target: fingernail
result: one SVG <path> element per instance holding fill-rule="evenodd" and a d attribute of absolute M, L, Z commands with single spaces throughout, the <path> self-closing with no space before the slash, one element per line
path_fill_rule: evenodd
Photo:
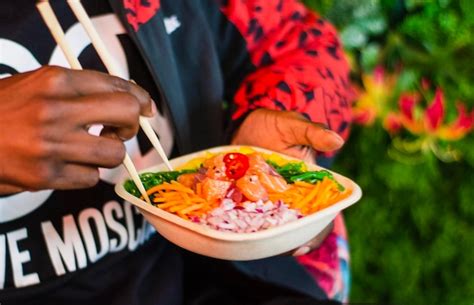
<path fill-rule="evenodd" d="M 153 117 L 157 114 L 157 110 L 156 105 L 153 99 L 150 100 L 151 104 L 149 110 L 146 115 L 148 117 Z"/>
<path fill-rule="evenodd" d="M 331 134 L 334 139 L 335 144 L 339 147 L 342 146 L 345 142 L 345 140 L 337 133 L 329 129 L 326 129 L 325 131 Z"/>
<path fill-rule="evenodd" d="M 293 256 L 299 256 L 307 254 L 311 251 L 311 248 L 308 246 L 303 246 L 299 248 L 293 253 Z"/>

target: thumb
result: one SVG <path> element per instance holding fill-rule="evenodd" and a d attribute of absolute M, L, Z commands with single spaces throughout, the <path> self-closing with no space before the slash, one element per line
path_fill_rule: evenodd
<path fill-rule="evenodd" d="M 343 138 L 339 136 L 336 132 L 328 129 L 322 125 L 302 119 L 297 119 L 294 123 L 292 128 L 292 132 L 288 134 L 294 137 L 294 143 L 298 145 L 305 145 L 310 146 L 315 150 L 324 152 L 329 151 L 337 150 L 343 146 L 344 142 Z"/>

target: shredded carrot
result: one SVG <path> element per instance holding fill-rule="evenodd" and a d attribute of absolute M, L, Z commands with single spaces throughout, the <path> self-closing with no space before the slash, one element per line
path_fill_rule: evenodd
<path fill-rule="evenodd" d="M 189 207 L 185 204 L 178 204 L 180 205 L 176 205 L 169 208 L 169 211 L 175 213 L 176 211 L 176 213 L 180 212 L 186 208 Z"/>
<path fill-rule="evenodd" d="M 202 196 L 202 183 L 197 183 L 196 186 L 196 193 L 198 196 Z"/>
<path fill-rule="evenodd" d="M 338 189 L 338 185 L 332 180 L 328 178 L 326 178 L 314 184 L 298 181 L 290 185 L 290 188 L 284 192 L 280 193 L 269 193 L 269 199 L 273 201 L 281 200 L 290 206 L 290 208 L 297 209 L 304 215 L 310 214 L 325 208 L 345 198 L 351 194 L 350 189 L 342 192 Z"/>
<path fill-rule="evenodd" d="M 319 190 L 321 186 L 324 181 L 322 182 L 318 182 L 314 188 L 301 200 L 295 203 L 294 206 L 296 208 L 300 208 L 300 209 L 314 199 L 318 193 Z"/>
<path fill-rule="evenodd" d="M 155 197 L 153 200 L 153 202 L 158 203 L 162 203 L 166 201 L 166 199 L 161 197 Z"/>
<path fill-rule="evenodd" d="M 164 183 L 153 187 L 148 190 L 147 193 L 149 195 L 161 190 L 161 191 L 165 190 L 166 191 L 178 191 L 191 194 L 194 194 L 194 191 L 192 189 L 188 188 L 181 184 L 175 181 L 172 181 L 172 183 Z"/>
<path fill-rule="evenodd" d="M 313 188 L 314 186 L 314 184 L 309 183 L 302 181 L 297 181 L 293 184 L 296 185 L 309 188 Z"/>
<path fill-rule="evenodd" d="M 181 209 L 181 213 L 186 214 L 190 213 L 189 212 L 201 209 L 204 205 L 204 203 L 200 203 L 202 204 L 197 204 L 189 206 L 186 208 L 182 210 Z"/>
<path fill-rule="evenodd" d="M 192 217 L 200 217 L 208 213 L 219 206 L 220 200 L 206 200 L 203 194 L 203 184 L 199 181 L 192 189 L 176 181 L 169 182 L 154 186 L 147 191 L 155 206 L 166 211 L 176 214 L 185 219 Z M 289 188 L 283 192 L 268 192 L 268 199 L 274 202 L 279 201 L 283 202 L 293 209 L 297 209 L 304 215 L 310 214 L 325 208 L 345 198 L 351 194 L 351 190 L 340 191 L 336 182 L 328 178 L 324 178 L 323 180 L 313 184 L 301 181 L 297 181 L 293 184 L 289 184 Z"/>

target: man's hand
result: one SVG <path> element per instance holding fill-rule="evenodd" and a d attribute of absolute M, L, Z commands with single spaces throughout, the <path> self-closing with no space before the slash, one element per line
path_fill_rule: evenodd
<path fill-rule="evenodd" d="M 0 193 L 23 190 L 56 189 L 72 189 L 89 187 L 95 185 L 99 179 L 98 167 L 112 168 L 118 166 L 123 160 L 125 153 L 123 141 L 131 138 L 137 133 L 139 126 L 139 114 L 151 116 L 151 101 L 147 92 L 130 82 L 98 72 L 88 71 L 78 71 L 55 67 L 44 67 L 36 71 L 20 74 L 0 80 Z M 95 124 L 105 125 L 101 137 L 88 134 L 88 128 Z"/>
<path fill-rule="evenodd" d="M 279 111 L 264 109 L 257 109 L 251 113 L 244 121 L 236 133 L 231 144 L 242 145 L 250 145 L 257 146 L 299 158 L 309 163 L 314 163 L 316 156 L 316 150 L 325 152 L 340 149 L 345 141 L 336 133 L 319 124 L 310 121 L 300 114 L 295 112 Z M 293 255 L 303 255 L 320 246 L 326 237 L 332 230 L 332 222 L 316 237 L 306 244 L 293 251 Z"/>
<path fill-rule="evenodd" d="M 311 122 L 302 115 L 296 112 L 279 111 L 264 109 L 258 109 L 250 113 L 238 130 L 232 141 L 233 144 L 244 145 L 253 145 L 279 152 L 310 162 L 314 162 L 315 154 L 315 150 L 324 152 L 337 150 L 342 147 L 344 141 L 337 133 L 326 128 L 321 124 Z"/>

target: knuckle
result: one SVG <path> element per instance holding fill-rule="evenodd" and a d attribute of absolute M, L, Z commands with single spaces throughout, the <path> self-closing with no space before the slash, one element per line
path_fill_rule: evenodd
<path fill-rule="evenodd" d="M 131 119 L 133 119 L 134 124 L 135 122 L 138 123 L 138 119 L 141 113 L 140 106 L 139 104 L 135 103 L 131 108 L 130 113 Z"/>
<path fill-rule="evenodd" d="M 123 91 L 127 92 L 130 91 L 131 87 L 131 83 L 130 82 L 125 80 L 118 77 L 112 77 L 111 79 L 111 83 L 114 90 L 115 91 Z"/>
<path fill-rule="evenodd" d="M 69 73 L 67 69 L 61 67 L 55 66 L 47 66 L 42 68 L 41 67 L 38 71 L 42 76 L 43 77 L 42 81 L 43 87 L 47 89 L 52 90 L 60 88 L 64 85 Z"/>
<path fill-rule="evenodd" d="M 99 170 L 96 168 L 86 171 L 88 172 L 84 175 L 82 176 L 85 178 L 83 182 L 83 186 L 86 187 L 92 187 L 99 183 L 100 177 Z"/>
<path fill-rule="evenodd" d="M 146 102 L 146 103 L 151 105 L 151 100 L 152 100 L 151 96 L 148 91 L 144 90 L 142 90 L 144 95 L 144 99 Z"/>
<path fill-rule="evenodd" d="M 29 149 L 33 157 L 34 158 L 38 160 L 47 160 L 54 156 L 54 145 L 47 140 L 48 136 L 48 133 L 42 129 L 38 130 L 35 137 L 35 140 L 30 143 Z"/>
<path fill-rule="evenodd" d="M 151 107 L 151 103 L 152 99 L 149 93 L 145 90 L 141 90 L 142 93 L 143 91 L 143 99 L 142 99 L 144 104 L 143 106 L 147 107 Z"/>
<path fill-rule="evenodd" d="M 53 184 L 58 174 L 58 170 L 57 169 L 52 163 L 48 162 L 39 162 L 36 166 L 34 178 L 34 182 L 33 183 L 35 188 L 39 189 L 44 188 L 46 188 Z"/>
<path fill-rule="evenodd" d="M 128 128 L 124 128 L 118 131 L 119 138 L 122 140 L 128 140 L 134 137 L 138 132 L 139 128 L 138 124 L 134 124 L 136 125 L 131 126 Z"/>
<path fill-rule="evenodd" d="M 57 186 L 61 189 L 80 189 L 89 188 L 95 186 L 99 182 L 100 178 L 99 172 L 98 168 L 85 166 L 76 167 L 74 166 L 65 166 L 62 170 L 61 174 L 58 178 L 55 184 Z"/>
<path fill-rule="evenodd" d="M 136 97 L 131 94 L 126 93 L 124 94 L 123 95 L 123 100 L 126 105 L 127 109 L 129 112 L 129 114 L 135 118 L 137 118 L 140 114 L 140 106 L 139 102 Z"/>
<path fill-rule="evenodd" d="M 121 164 L 125 157 L 126 151 L 124 144 L 120 141 L 115 141 L 115 148 L 112 149 L 111 159 L 112 165 L 113 167 L 117 166 Z"/>
<path fill-rule="evenodd" d="M 99 145 L 95 146 L 93 153 L 104 162 L 104 166 L 111 167 L 115 167 L 121 164 L 125 156 L 125 146 L 121 141 L 117 140 L 106 140 L 108 141 L 103 140 L 103 142 Z"/>
<path fill-rule="evenodd" d="M 37 122 L 38 126 L 42 126 L 45 124 L 50 124 L 57 121 L 60 116 L 61 108 L 61 104 L 49 99 L 40 99 L 35 101 L 36 107 L 36 114 Z"/>

